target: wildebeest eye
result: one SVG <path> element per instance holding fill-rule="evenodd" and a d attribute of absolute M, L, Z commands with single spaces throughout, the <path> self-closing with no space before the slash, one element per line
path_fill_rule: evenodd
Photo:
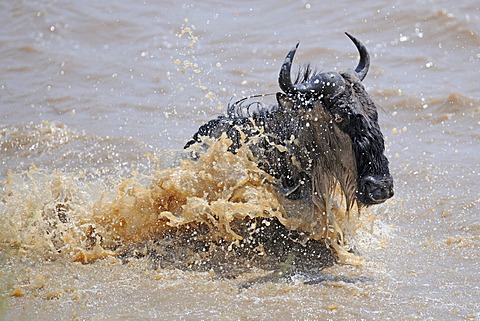
<path fill-rule="evenodd" d="M 334 115 L 334 120 L 336 123 L 340 123 L 343 122 L 343 117 L 341 115 L 337 114 Z"/>

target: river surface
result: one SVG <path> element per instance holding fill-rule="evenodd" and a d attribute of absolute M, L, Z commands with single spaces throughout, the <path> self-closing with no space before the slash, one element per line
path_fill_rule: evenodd
<path fill-rule="evenodd" d="M 311 1 L 19 1 L 0 3 L 0 243 L 0 320 L 476 320 L 480 320 L 480 90 L 480 11 L 478 1 L 337 1 L 326 4 Z M 227 153 L 223 141 L 210 148 L 204 163 L 182 160 L 181 149 L 202 123 L 225 112 L 228 104 L 245 96 L 278 92 L 277 76 L 286 53 L 300 40 L 295 63 L 311 62 L 320 69 L 338 71 L 356 66 L 358 55 L 345 30 L 363 41 L 371 53 L 371 68 L 364 84 L 379 108 L 380 121 L 395 182 L 395 198 L 362 212 L 351 242 L 357 255 L 332 266 L 315 266 L 314 256 L 300 263 L 310 266 L 307 272 L 289 272 L 289 257 L 275 262 L 259 259 L 270 249 L 232 250 L 240 227 L 231 231 L 232 215 L 243 218 L 260 217 L 259 224 L 274 224 L 261 218 L 266 208 L 275 219 L 282 220 L 274 191 L 262 185 L 262 175 L 248 160 L 248 155 Z M 223 248 L 198 250 L 189 241 L 202 237 L 225 239 Z M 214 213 L 216 233 L 188 234 L 189 229 L 214 222 L 205 213 Z M 156 215 L 148 211 L 155 200 L 164 208 L 162 215 L 172 224 L 159 226 Z M 241 183 L 241 202 L 233 204 L 224 195 Z M 184 216 L 171 216 L 181 210 Z"/>

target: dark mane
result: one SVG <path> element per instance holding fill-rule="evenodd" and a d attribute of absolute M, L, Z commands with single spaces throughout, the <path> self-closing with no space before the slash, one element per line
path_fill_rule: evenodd
<path fill-rule="evenodd" d="M 322 72 L 320 71 L 319 71 L 309 63 L 302 65 L 298 70 L 294 83 L 295 85 L 306 82 L 313 77 L 314 77 L 320 73 Z"/>
<path fill-rule="evenodd" d="M 227 117 L 232 118 L 247 118 L 255 116 L 264 116 L 278 109 L 276 105 L 269 104 L 257 99 L 262 98 L 269 96 L 273 96 L 276 94 L 262 94 L 260 95 L 254 95 L 245 97 L 233 103 L 229 103 L 227 109 Z"/>
<path fill-rule="evenodd" d="M 268 94 L 264 94 L 248 96 L 236 101 L 233 103 L 229 103 L 227 107 L 227 117 L 232 118 L 246 118 L 255 116 L 259 116 L 263 117 L 269 113 L 274 112 L 278 109 L 278 105 L 269 104 L 257 99 L 260 98 L 264 98 L 268 96 L 274 96 L 275 94 L 272 93 Z M 298 69 L 295 84 L 303 83 L 320 73 L 317 69 L 310 64 L 305 64 Z"/>

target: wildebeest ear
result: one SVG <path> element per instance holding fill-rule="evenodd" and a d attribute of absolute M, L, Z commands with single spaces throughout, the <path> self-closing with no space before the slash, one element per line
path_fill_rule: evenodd
<path fill-rule="evenodd" d="M 294 104 L 292 99 L 287 96 L 286 94 L 279 92 L 277 92 L 276 96 L 278 104 L 282 107 L 286 109 L 293 109 Z"/>

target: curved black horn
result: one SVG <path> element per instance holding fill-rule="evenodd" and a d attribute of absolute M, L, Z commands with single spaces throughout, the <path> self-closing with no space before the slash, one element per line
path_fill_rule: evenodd
<path fill-rule="evenodd" d="M 291 68 L 294 56 L 299 45 L 299 43 L 297 43 L 295 47 L 290 50 L 285 59 L 280 71 L 278 81 L 279 81 L 279 85 L 283 92 L 287 94 L 293 94 L 295 91 L 295 89 L 291 79 Z"/>
<path fill-rule="evenodd" d="M 358 76 L 361 81 L 365 78 L 368 72 L 370 64 L 370 57 L 368 52 L 365 46 L 357 39 L 348 33 L 346 32 L 344 33 L 350 38 L 357 48 L 359 52 L 360 56 L 360 60 L 355 70 Z"/>

